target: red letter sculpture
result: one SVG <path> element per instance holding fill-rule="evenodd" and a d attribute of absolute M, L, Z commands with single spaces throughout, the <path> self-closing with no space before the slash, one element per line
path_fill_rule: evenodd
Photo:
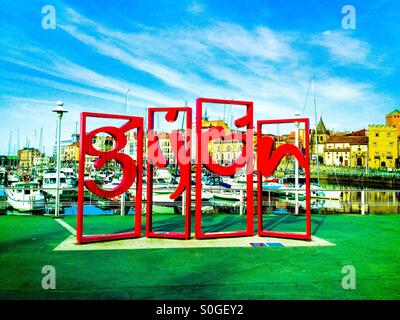
<path fill-rule="evenodd" d="M 80 148 L 79 168 L 78 195 L 77 239 L 77 243 L 81 243 L 115 239 L 121 239 L 139 237 L 141 233 L 142 188 L 143 146 L 143 118 L 139 117 L 113 115 L 96 113 L 90 113 L 82 112 L 81 117 Z M 134 231 L 130 232 L 96 235 L 83 235 L 84 205 L 84 186 L 94 194 L 108 199 L 122 195 L 132 186 L 136 181 Z M 113 160 L 121 165 L 122 179 L 119 185 L 111 190 L 106 190 L 99 187 L 96 181 L 90 179 L 84 180 L 85 168 L 85 155 L 98 157 L 93 164 L 96 169 L 101 169 L 108 161 Z M 90 132 L 86 133 L 86 122 L 88 117 L 126 120 L 127 122 L 120 127 L 108 126 L 98 128 Z M 115 143 L 113 149 L 105 152 L 96 149 L 92 144 L 94 137 L 101 132 L 107 133 L 114 139 Z M 125 148 L 127 141 L 126 132 L 133 129 L 137 129 L 137 162 L 128 155 L 120 152 Z"/>
<path fill-rule="evenodd" d="M 191 108 L 185 107 L 179 107 L 175 108 L 149 108 L 148 113 L 149 124 L 148 127 L 148 153 L 147 176 L 146 221 L 146 237 L 161 237 L 166 238 L 189 239 L 191 234 L 191 136 L 192 114 Z M 158 141 L 159 137 L 154 132 L 154 112 L 165 112 L 165 118 L 167 122 L 176 122 L 179 112 L 186 112 L 186 140 L 181 133 L 175 130 L 169 135 L 169 139 L 179 170 L 180 178 L 176 190 L 170 195 L 170 199 L 174 200 L 184 195 L 184 201 L 185 205 L 181 207 L 185 212 L 185 232 L 157 232 L 153 230 L 152 218 L 153 198 L 153 167 L 165 168 L 167 163 L 165 156 L 163 155 Z"/>
<path fill-rule="evenodd" d="M 309 152 L 309 119 L 303 118 L 297 119 L 263 120 L 257 122 L 257 179 L 258 199 L 257 203 L 258 211 L 258 232 L 260 236 L 280 237 L 296 239 L 311 240 L 311 222 L 310 199 L 310 181 Z M 306 182 L 306 229 L 305 233 L 294 232 L 268 231 L 263 229 L 262 198 L 262 177 L 269 177 L 275 170 L 284 156 L 293 155 L 298 161 L 300 167 L 304 168 L 305 172 Z M 303 153 L 298 147 L 291 144 L 287 144 L 281 145 L 274 150 L 273 151 L 274 139 L 270 136 L 262 136 L 262 125 L 269 124 L 280 124 L 283 123 L 305 123 L 305 132 L 304 136 L 305 142 L 305 156 Z"/>
<path fill-rule="evenodd" d="M 254 235 L 254 227 L 253 182 L 253 152 L 254 148 L 253 143 L 253 103 L 241 101 L 213 99 L 205 98 L 198 98 L 196 102 L 196 123 L 197 145 L 196 180 L 196 194 L 195 218 L 196 222 L 195 227 L 195 234 L 197 239 L 248 236 Z M 222 176 L 232 176 L 247 165 L 246 180 L 246 207 L 247 217 L 246 230 L 238 231 L 216 232 L 203 232 L 201 211 L 202 203 L 202 168 L 203 166 L 213 173 Z M 238 105 L 246 107 L 246 112 L 245 116 L 236 120 L 235 125 L 239 128 L 246 128 L 246 133 L 241 134 L 237 133 L 226 135 L 223 127 L 216 127 L 202 131 L 202 103 L 224 104 Z M 244 146 L 240 157 L 233 161 L 230 165 L 226 166 L 221 165 L 214 162 L 208 151 L 208 143 L 215 139 L 234 140 L 241 140 Z"/>

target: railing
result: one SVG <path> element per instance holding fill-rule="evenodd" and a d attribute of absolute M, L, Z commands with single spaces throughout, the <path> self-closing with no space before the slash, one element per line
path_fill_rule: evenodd
<path fill-rule="evenodd" d="M 311 198 L 311 213 L 328 214 L 396 214 L 400 213 L 400 190 L 380 189 L 341 189 L 317 189 L 319 193 L 336 191 L 340 192 L 339 198 L 327 196 L 322 197 L 314 194 Z M 203 212 L 215 213 L 246 214 L 246 195 L 245 186 L 230 189 L 239 197 L 235 200 L 227 200 L 220 194 L 221 188 L 202 189 L 215 195 L 212 199 L 202 200 Z M 290 214 L 295 212 L 296 203 L 295 194 L 296 190 L 292 188 L 275 189 L 263 189 L 262 196 L 263 212 L 274 213 L 281 211 Z M 32 214 L 54 214 L 55 199 L 46 192 L 54 189 L 33 188 L 29 190 L 38 190 L 45 195 L 44 208 L 33 211 L 22 211 L 17 208 L 13 208 L 7 199 L 7 191 L 17 189 L 0 187 L 0 214 L 19 214 L 23 213 Z M 84 205 L 89 209 L 85 209 L 85 214 L 119 214 L 120 206 L 118 199 L 111 200 L 98 197 L 85 190 L 85 198 Z M 77 188 L 62 188 L 61 200 L 62 213 L 66 215 L 74 215 L 77 211 Z M 162 213 L 168 211 L 181 214 L 182 200 L 177 201 L 170 201 L 154 200 L 153 205 Z M 304 213 L 305 207 L 304 189 L 297 189 L 299 197 L 297 203 L 300 213 Z M 134 214 L 135 200 L 131 198 L 125 201 L 128 214 Z M 257 204 L 257 189 L 254 187 L 254 195 L 255 207 Z M 22 202 L 32 201 L 28 194 Z M 192 210 L 194 206 L 194 187 L 192 193 Z M 163 208 L 174 208 L 171 210 L 163 210 Z M 147 193 L 144 187 L 143 197 Z M 146 204 L 144 200 L 143 204 L 144 208 Z M 131 189 L 133 195 L 135 190 Z"/>

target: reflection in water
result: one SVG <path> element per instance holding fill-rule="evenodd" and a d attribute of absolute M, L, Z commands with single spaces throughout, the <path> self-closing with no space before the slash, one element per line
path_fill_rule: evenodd
<path fill-rule="evenodd" d="M 363 191 L 347 189 L 341 187 L 343 191 L 339 200 L 319 199 L 311 199 L 311 206 L 312 213 L 331 214 L 345 213 L 354 214 L 358 214 L 362 213 L 369 214 L 400 214 L 400 191 L 381 190 L 365 190 Z M 262 200 L 263 212 L 278 214 L 286 214 L 294 213 L 295 209 L 295 202 L 294 197 L 289 197 L 282 194 L 276 194 L 263 192 Z M 206 215 L 221 214 L 219 213 L 231 214 L 246 215 L 246 208 L 244 203 L 239 201 L 219 200 L 214 199 L 202 202 L 202 212 Z M 85 201 L 85 206 L 84 211 L 85 215 L 109 215 L 120 214 L 120 206 L 119 202 L 106 201 L 94 198 L 89 201 Z M 154 203 L 153 210 L 153 214 L 182 214 L 182 209 L 181 202 L 177 202 L 173 204 Z M 77 198 L 71 198 L 69 199 L 63 199 L 61 206 L 63 215 L 77 215 Z M 19 212 L 13 209 L 7 204 L 7 200 L 3 190 L 0 189 L 3 193 L 0 192 L 0 214 L 18 214 Z M 34 214 L 54 214 L 54 199 L 47 199 L 45 211 Z M 134 203 L 130 201 L 127 202 L 127 214 L 134 215 Z M 306 203 L 303 198 L 298 201 L 301 213 L 305 212 Z M 194 212 L 194 201 L 192 198 L 192 212 Z M 257 212 L 255 196 L 255 213 Z M 145 203 L 143 209 L 143 214 L 145 214 Z"/>
<path fill-rule="evenodd" d="M 344 213 L 356 213 L 361 211 L 362 199 L 363 198 L 362 194 L 364 193 L 365 213 L 376 214 L 387 214 L 400 213 L 399 203 L 400 197 L 400 192 L 388 191 L 362 191 L 356 192 L 344 191 L 341 200 L 344 205 Z"/>
<path fill-rule="evenodd" d="M 343 191 L 339 200 L 319 199 L 311 199 L 311 207 L 312 213 L 353 213 L 358 214 L 362 213 L 363 209 L 365 214 L 400 214 L 400 209 L 399 205 L 400 197 L 400 192 L 388 191 Z M 276 210 L 284 208 L 289 212 L 294 212 L 295 205 L 295 201 L 293 198 L 285 197 L 270 197 L 263 195 L 263 207 L 266 212 L 273 212 Z M 306 202 L 303 200 L 299 200 L 300 212 L 304 212 L 306 207 Z"/>

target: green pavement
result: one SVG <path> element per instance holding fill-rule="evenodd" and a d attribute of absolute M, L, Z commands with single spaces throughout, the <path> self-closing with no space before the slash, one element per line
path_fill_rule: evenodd
<path fill-rule="evenodd" d="M 51 217 L 37 216 L 0 216 L 0 299 L 400 299 L 400 215 L 388 215 L 313 215 L 313 234 L 337 245 L 322 247 L 275 247 L 163 249 L 82 251 L 53 251 L 56 247 L 71 234 Z M 130 229 L 134 217 L 104 216 L 89 216 L 85 218 L 86 233 L 126 231 Z M 244 217 L 223 215 L 205 217 L 207 231 L 234 230 L 244 226 Z M 265 222 L 275 229 L 300 231 L 304 222 L 301 218 L 289 216 L 272 216 Z M 154 224 L 161 230 L 176 230 L 182 222 L 181 216 L 154 216 Z M 43 290 L 41 284 L 43 275 L 41 271 L 44 264 L 56 267 L 56 290 Z M 356 270 L 356 289 L 343 290 L 341 284 L 343 276 L 342 267 L 352 264 Z M 75 217 L 65 217 L 64 221 L 75 228 Z"/>

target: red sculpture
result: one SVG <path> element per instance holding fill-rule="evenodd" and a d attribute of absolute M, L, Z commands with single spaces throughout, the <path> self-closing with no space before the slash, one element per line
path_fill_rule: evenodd
<path fill-rule="evenodd" d="M 106 240 L 139 237 L 141 234 L 142 191 L 143 144 L 143 118 L 139 117 L 82 112 L 81 117 L 80 152 L 78 190 L 77 238 L 77 242 L 81 243 Z M 84 235 L 84 187 L 96 195 L 109 199 L 118 196 L 123 195 L 136 181 L 134 227 L 132 232 L 127 232 L 111 234 L 93 235 Z M 111 190 L 107 190 L 100 188 L 94 180 L 90 179 L 84 180 L 85 168 L 85 155 L 95 156 L 98 157 L 94 164 L 95 169 L 100 169 L 110 160 L 114 160 L 120 164 L 122 172 L 122 179 L 119 185 Z M 120 127 L 109 126 L 98 128 L 88 133 L 86 131 L 86 122 L 89 117 L 96 118 L 119 119 L 128 121 Z M 100 151 L 93 147 L 92 142 L 94 137 L 101 132 L 109 134 L 115 140 L 115 145 L 113 149 L 108 151 Z M 137 159 L 136 161 L 128 155 L 121 152 L 125 147 L 127 143 L 126 132 L 133 129 L 137 129 Z"/>
<path fill-rule="evenodd" d="M 254 198 L 253 183 L 254 149 L 253 120 L 253 102 L 200 98 L 196 102 L 196 141 L 195 224 L 195 235 L 197 239 L 248 236 L 254 235 Z M 81 125 L 78 194 L 77 243 L 140 237 L 141 233 L 143 146 L 143 118 L 139 117 L 83 112 L 81 116 Z M 311 240 L 310 182 L 309 151 L 309 119 L 262 120 L 257 122 L 257 177 L 258 235 L 269 236 Z M 192 109 L 187 107 L 175 108 L 149 108 L 148 113 L 148 129 L 146 215 L 146 237 L 186 239 L 191 238 L 191 177 Z M 306 220 L 305 233 L 295 232 L 279 232 L 263 229 L 262 198 L 262 178 L 271 176 L 285 155 L 293 155 L 304 169 L 306 177 Z M 154 166 L 165 169 L 167 160 L 160 147 L 158 134 L 154 134 L 154 115 L 157 111 L 165 113 L 165 121 L 176 122 L 180 111 L 186 114 L 186 125 L 185 132 L 175 130 L 170 133 L 169 139 L 179 170 L 180 180 L 170 198 L 175 199 L 184 196 L 185 228 L 183 232 L 168 232 L 154 231 L 152 222 L 153 194 L 153 178 Z M 203 167 L 214 174 L 222 176 L 233 176 L 241 169 L 246 168 L 246 230 L 221 232 L 204 232 L 202 228 L 202 175 Z M 125 194 L 135 183 L 135 210 L 133 231 L 110 234 L 84 235 L 84 187 L 94 194 L 109 199 Z M 237 105 L 245 108 L 245 115 L 234 122 L 236 127 L 245 129 L 245 132 L 226 133 L 224 127 L 202 128 L 202 111 L 204 103 Z M 305 154 L 296 145 L 284 144 L 274 149 L 274 139 L 270 136 L 262 135 L 262 125 L 280 123 L 304 123 L 305 129 L 304 142 Z M 110 159 L 121 165 L 122 177 L 120 184 L 111 190 L 102 189 L 93 179 L 84 180 L 86 155 L 96 157 L 94 167 L 100 170 Z M 215 163 L 208 150 L 208 143 L 218 139 L 240 141 L 243 145 L 240 156 L 227 166 Z M 108 126 L 98 128 L 90 132 L 86 132 L 87 118 L 98 118 L 126 120 L 122 127 Z M 116 141 L 111 151 L 98 151 L 92 144 L 93 139 L 101 132 L 108 134 Z M 136 160 L 123 152 L 127 142 L 126 132 L 136 129 L 137 141 L 137 149 Z"/>
<path fill-rule="evenodd" d="M 253 147 L 253 103 L 249 102 L 229 100 L 198 98 L 196 102 L 196 119 L 197 147 L 196 177 L 195 234 L 197 239 L 231 237 L 246 236 L 253 235 L 254 229 L 253 180 L 253 160 L 254 156 Z M 203 232 L 202 227 L 201 207 L 202 205 L 201 197 L 202 191 L 202 165 L 211 172 L 223 176 L 231 176 L 247 164 L 246 181 L 246 207 L 247 217 L 246 230 L 222 232 Z M 202 127 L 202 103 L 225 104 L 237 105 L 246 107 L 246 112 L 245 116 L 235 121 L 236 128 L 246 128 L 246 134 L 241 134 L 225 135 L 224 128 L 208 129 L 203 132 Z M 228 166 L 223 166 L 214 162 L 208 152 L 208 142 L 219 138 L 230 139 L 240 139 L 244 145 L 241 156 Z M 218 133 L 210 136 L 210 132 L 215 134 L 215 129 Z"/>
<path fill-rule="evenodd" d="M 192 114 L 191 108 L 185 107 L 177 107 L 173 108 L 149 108 L 148 113 L 149 124 L 148 125 L 148 157 L 147 172 L 146 227 L 146 237 L 152 237 L 174 238 L 183 239 L 189 239 L 191 232 L 191 136 Z M 186 139 L 184 139 L 181 133 L 175 130 L 169 135 L 169 140 L 173 150 L 180 174 L 179 182 L 175 191 L 170 196 L 171 199 L 176 199 L 184 194 L 185 208 L 185 232 L 157 232 L 153 231 L 152 220 L 153 192 L 153 167 L 165 168 L 167 163 L 166 159 L 162 152 L 158 142 L 158 137 L 154 132 L 154 114 L 157 112 L 165 112 L 165 119 L 169 122 L 176 122 L 179 112 L 186 112 Z"/>
<path fill-rule="evenodd" d="M 310 156 L 309 152 L 309 119 L 305 118 L 297 118 L 295 119 L 263 120 L 257 121 L 257 140 L 258 144 L 257 151 L 257 180 L 258 198 L 257 202 L 258 212 L 258 235 L 263 236 L 278 237 L 298 239 L 311 240 L 311 220 L 310 197 L 310 171 L 309 160 Z M 305 172 L 306 190 L 306 220 L 305 233 L 263 230 L 262 197 L 262 177 L 268 177 L 274 172 L 282 158 L 288 154 L 294 156 L 297 160 L 300 167 L 304 168 Z M 304 123 L 305 127 L 305 135 L 304 139 L 305 149 L 305 156 L 303 153 L 298 147 L 290 144 L 284 144 L 273 150 L 274 140 L 271 136 L 262 136 L 262 126 L 269 124 L 281 124 L 283 123 Z"/>

